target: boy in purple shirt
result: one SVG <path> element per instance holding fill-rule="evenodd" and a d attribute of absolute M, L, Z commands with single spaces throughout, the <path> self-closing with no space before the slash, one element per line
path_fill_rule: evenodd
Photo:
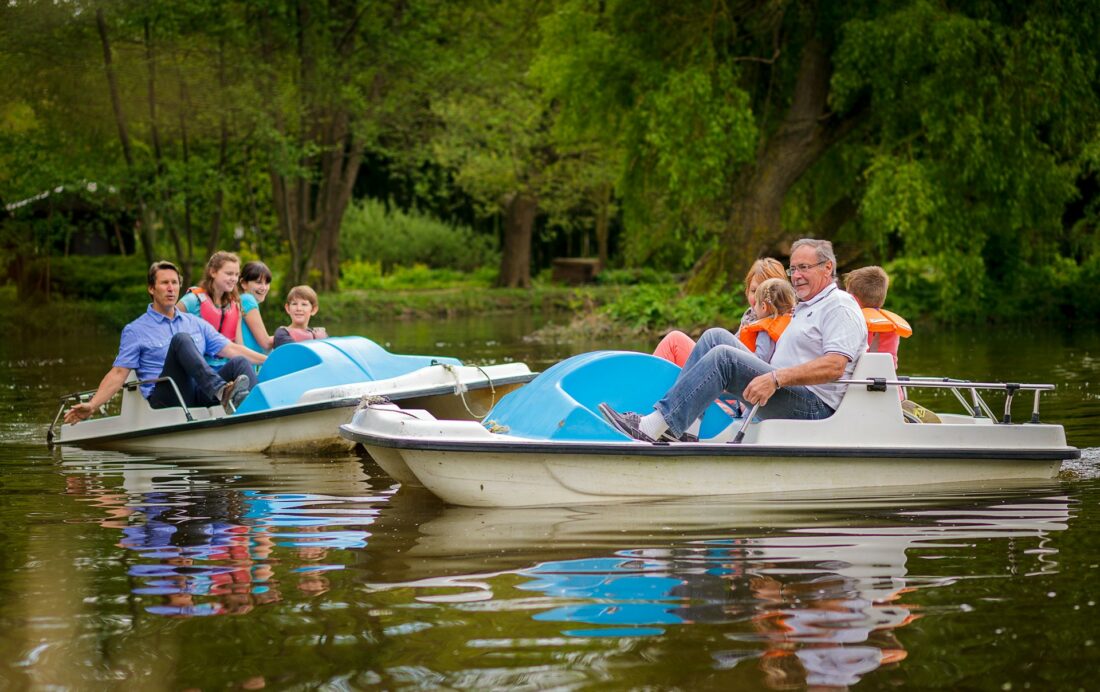
<path fill-rule="evenodd" d="M 267 357 L 227 340 L 203 320 L 175 309 L 180 287 L 179 269 L 168 261 L 153 263 L 148 274 L 148 291 L 152 299 L 146 313 L 126 326 L 121 335 L 119 352 L 110 371 L 105 375 L 92 398 L 69 409 L 65 415 L 65 422 L 74 424 L 91 416 L 93 412 L 112 398 L 122 387 L 131 370 L 136 370 L 140 380 L 168 377 L 172 379 L 179 391 L 179 397 L 169 382 L 141 385 L 141 391 L 154 409 L 180 405 L 180 396 L 186 406 L 222 404 L 230 414 L 247 395 L 256 381 L 251 363 L 262 363 Z M 230 359 L 217 373 L 206 364 L 203 355 L 227 355 Z"/>

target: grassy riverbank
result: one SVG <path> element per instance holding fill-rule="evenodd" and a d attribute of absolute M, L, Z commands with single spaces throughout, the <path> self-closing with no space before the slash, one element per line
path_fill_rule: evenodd
<path fill-rule="evenodd" d="M 526 290 L 465 287 L 420 290 L 346 291 L 321 295 L 317 323 L 325 325 L 333 333 L 341 333 L 340 325 L 379 319 L 427 320 L 482 314 L 501 314 L 520 311 L 535 312 L 586 312 L 615 299 L 624 291 L 618 286 L 576 288 L 547 285 Z M 109 300 L 61 299 L 37 304 L 30 309 L 17 301 L 14 286 L 0 287 L 0 319 L 11 331 L 27 334 L 74 334 L 96 331 L 116 332 L 139 315 L 147 303 L 135 296 Z M 283 314 L 279 301 L 270 301 L 261 308 L 269 325 L 278 325 Z"/>

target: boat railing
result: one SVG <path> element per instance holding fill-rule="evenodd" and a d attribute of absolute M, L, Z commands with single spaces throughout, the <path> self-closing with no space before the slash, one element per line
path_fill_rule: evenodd
<path fill-rule="evenodd" d="M 79 404 L 90 400 L 98 390 L 94 389 L 69 393 L 60 397 L 60 406 L 46 433 L 47 444 L 52 446 L 55 435 L 54 431 L 65 410 L 67 404 L 74 401 Z M 188 422 L 192 422 L 194 418 L 185 402 L 177 385 L 171 377 L 158 377 L 145 380 L 131 380 L 124 383 L 122 389 L 130 392 L 143 385 L 167 382 L 171 387 Z M 104 407 L 100 407 L 102 412 Z"/>
<path fill-rule="evenodd" d="M 1006 391 L 1006 396 L 1002 424 L 1012 424 L 1011 406 L 1016 392 L 1034 391 L 1032 411 L 1030 423 L 1039 423 L 1040 396 L 1043 391 L 1054 391 L 1056 385 L 1050 384 L 979 382 L 942 377 L 922 377 L 900 376 L 893 380 L 884 378 L 844 379 L 837 380 L 839 384 L 856 385 L 866 385 L 869 391 L 885 391 L 888 385 L 910 388 L 920 388 L 949 389 L 973 418 L 988 417 L 991 421 L 997 418 L 977 390 L 991 390 Z M 971 402 L 967 401 L 962 391 L 969 391 Z"/>

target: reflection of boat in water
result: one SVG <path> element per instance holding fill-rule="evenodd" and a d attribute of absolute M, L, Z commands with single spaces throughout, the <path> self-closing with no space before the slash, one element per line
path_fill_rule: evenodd
<path fill-rule="evenodd" d="M 651 684 L 661 687 L 707 678 L 726 668 L 745 687 L 780 678 L 795 687 L 857 680 L 908 656 L 919 668 L 944 651 L 907 636 L 913 617 L 949 618 L 966 604 L 995 613 L 1002 604 L 972 600 L 976 592 L 1008 599 L 1026 574 L 1058 571 L 1058 541 L 1048 540 L 1064 529 L 1071 512 L 1056 483 L 1039 490 L 962 491 L 957 488 L 912 489 L 894 496 L 775 497 L 760 501 L 712 498 L 527 511 L 444 507 L 423 491 L 394 493 L 392 480 L 372 477 L 372 466 L 351 458 L 328 460 L 257 455 L 190 458 L 62 449 L 60 463 L 72 499 L 102 517 L 95 543 L 101 547 L 97 578 L 109 573 L 128 599 L 111 586 L 112 610 L 136 619 L 135 633 L 164 626 L 149 619 L 239 614 L 261 609 L 256 618 L 191 631 L 216 633 L 266 622 L 289 626 L 298 638 L 286 659 L 268 669 L 287 670 L 305 655 L 323 655 L 339 638 L 349 676 L 361 671 L 364 640 L 389 647 L 384 663 L 429 657 L 452 643 L 458 662 L 441 672 L 427 665 L 436 686 L 503 688 L 539 668 L 538 687 L 568 679 L 599 679 L 609 665 L 636 666 L 639 652 L 656 659 L 637 669 L 644 676 L 675 675 Z M 531 666 L 489 666 L 486 661 L 532 660 Z M 939 587 L 959 582 L 968 590 Z"/>
<path fill-rule="evenodd" d="M 408 575 L 411 580 L 431 574 L 458 574 L 491 570 L 508 570 L 525 564 L 590 556 L 601 551 L 619 551 L 625 543 L 646 550 L 667 545 L 726 540 L 731 534 L 787 533 L 796 544 L 818 532 L 829 535 L 835 530 L 855 534 L 871 528 L 860 549 L 873 558 L 873 548 L 881 543 L 902 554 L 909 543 L 967 532 L 974 538 L 999 537 L 1016 522 L 1029 532 L 1062 530 L 1069 513 L 1064 498 L 1040 500 L 1033 515 L 1018 509 L 1032 498 L 1046 498 L 1033 482 L 1004 483 L 993 492 L 976 485 L 915 486 L 885 493 L 864 494 L 857 491 L 742 497 L 698 497 L 639 503 L 528 508 L 468 508 L 432 504 L 430 493 L 415 488 L 399 511 L 385 511 L 380 519 L 383 526 L 393 526 L 408 542 L 399 549 L 406 559 L 421 561 Z M 404 489 L 391 499 L 391 508 L 406 493 Z M 931 521 L 923 525 L 913 519 L 927 516 Z M 1058 485 L 1047 482 L 1053 494 Z M 415 511 L 415 522 L 405 516 Z"/>
<path fill-rule="evenodd" d="M 136 381 L 129 382 L 122 392 L 120 414 L 88 420 L 74 425 L 57 424 L 66 405 L 87 392 L 66 396 L 47 434 L 49 443 L 132 450 L 184 449 L 230 452 L 290 451 L 306 449 L 315 452 L 324 446 L 347 449 L 351 446 L 336 434 L 337 427 L 349 419 L 362 398 L 383 397 L 410 407 L 426 409 L 441 417 L 469 419 L 491 407 L 498 397 L 533 378 L 526 364 L 514 363 L 479 367 L 467 366 L 452 358 L 390 354 L 372 341 L 361 337 L 337 337 L 323 340 L 288 344 L 274 350 L 259 372 L 257 384 L 235 413 L 229 416 L 220 406 L 153 409 L 141 394 Z"/>
<path fill-rule="evenodd" d="M 133 455 L 114 451 L 61 448 L 61 465 L 68 493 L 89 502 L 104 513 L 99 526 L 118 535 L 117 547 L 135 558 L 126 560 L 132 593 L 150 614 L 178 617 L 240 614 L 258 606 L 325 593 L 331 572 L 344 569 L 349 556 L 367 546 L 374 523 L 396 488 L 391 479 L 370 479 L 356 456 L 319 462 L 314 458 L 244 454 Z"/>
<path fill-rule="evenodd" d="M 416 600 L 433 604 L 493 602 L 492 610 L 509 607 L 529 613 L 534 621 L 558 624 L 565 637 L 641 637 L 670 635 L 675 628 L 717 627 L 719 645 L 709 652 L 716 668 L 731 668 L 750 660 L 767 674 L 809 685 L 852 685 L 877 667 L 906 659 L 906 650 L 894 634 L 923 614 L 912 601 L 912 592 L 950 584 L 961 578 L 1002 578 L 1006 560 L 1023 573 L 1044 574 L 1058 567 L 1048 536 L 1066 529 L 1072 512 L 1065 496 L 1007 489 L 1000 495 L 968 496 L 951 490 L 927 496 L 898 495 L 854 500 L 831 498 L 783 502 L 679 501 L 583 508 L 530 510 L 446 508 L 420 526 L 420 534 L 403 554 L 410 579 L 368 584 L 370 590 L 413 590 Z M 981 543 L 1009 541 L 1009 547 L 983 552 L 985 574 L 942 573 L 942 565 L 970 566 Z M 942 558 L 913 562 L 917 555 Z"/>
<path fill-rule="evenodd" d="M 368 406 L 357 411 L 351 422 L 340 427 L 342 436 L 362 444 L 389 474 L 404 483 L 419 483 L 450 504 L 486 507 L 557 506 L 628 501 L 659 497 L 717 495 L 1018 479 L 1050 479 L 1065 459 L 1076 458 L 1080 451 L 1066 444 L 1063 426 L 1038 423 L 1038 393 L 1053 386 L 897 379 L 889 355 L 873 353 L 861 358 L 836 413 L 823 420 L 733 421 L 714 404 L 703 417 L 699 442 L 645 443 L 632 440 L 608 425 L 597 408 L 604 401 L 621 410 L 648 411 L 674 381 L 678 368 L 662 359 L 635 353 L 599 352 L 576 356 L 552 367 L 526 386 L 504 398 L 486 417 L 490 424 L 440 419 L 430 413 L 392 406 Z M 933 425 L 908 423 L 897 392 L 900 385 L 951 388 L 968 411 L 964 414 L 940 414 Z M 1035 395 L 1032 421 L 1025 424 L 1010 424 L 1011 396 L 1021 390 Z M 978 388 L 1007 390 L 1006 416 L 998 421 L 978 394 Z"/>

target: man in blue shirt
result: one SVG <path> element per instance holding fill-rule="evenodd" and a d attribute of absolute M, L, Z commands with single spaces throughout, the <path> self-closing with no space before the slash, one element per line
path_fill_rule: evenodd
<path fill-rule="evenodd" d="M 141 385 L 141 391 L 154 409 L 180 405 L 180 396 L 187 406 L 212 406 L 220 402 L 231 413 L 256 383 L 252 363 L 262 363 L 267 357 L 228 340 L 201 318 L 176 309 L 181 283 L 179 269 L 168 261 L 159 261 L 149 268 L 147 289 L 152 299 L 145 314 L 127 325 L 122 332 L 119 351 L 111 369 L 104 377 L 90 400 L 72 407 L 65 415 L 65 423 L 76 423 L 90 417 L 94 411 L 111 399 L 123 386 L 131 370 L 136 370 L 139 380 L 167 377 L 172 379 L 179 391 L 179 397 L 169 382 Z M 203 355 L 217 355 L 231 359 L 215 373 L 205 361 Z"/>

